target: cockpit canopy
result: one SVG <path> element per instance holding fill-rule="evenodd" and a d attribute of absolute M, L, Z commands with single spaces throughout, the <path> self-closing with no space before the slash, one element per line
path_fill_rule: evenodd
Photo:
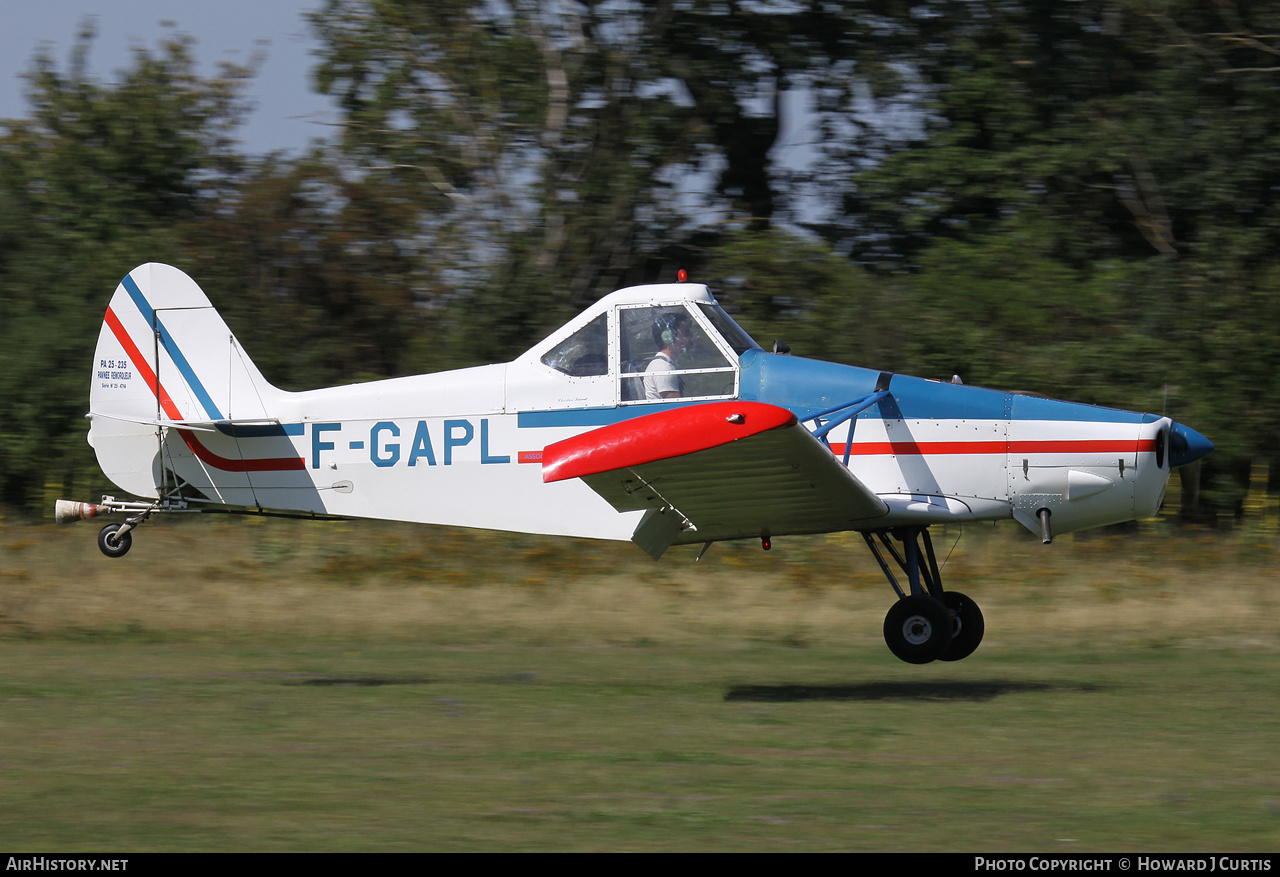
<path fill-rule="evenodd" d="M 738 393 L 738 363 L 741 353 L 760 346 L 723 310 L 704 286 L 693 284 L 669 284 L 625 289 L 606 297 L 524 356 L 581 386 L 607 384 L 614 404 L 632 404 L 677 399 L 708 399 L 731 398 Z M 590 394 L 596 404 L 606 401 L 597 392 Z"/>

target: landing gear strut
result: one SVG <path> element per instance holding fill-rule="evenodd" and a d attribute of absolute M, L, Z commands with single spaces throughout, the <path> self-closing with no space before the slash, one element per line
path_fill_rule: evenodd
<path fill-rule="evenodd" d="M 162 511 L 186 511 L 186 502 L 180 498 L 176 500 L 164 496 L 151 503 L 120 501 L 105 495 L 100 504 L 61 500 L 57 501 L 55 508 L 55 518 L 60 523 L 69 523 L 103 515 L 128 512 L 129 516 L 123 523 L 112 523 L 102 528 L 98 535 L 98 547 L 105 556 L 112 558 L 122 557 L 130 550 L 132 543 L 132 532 L 153 514 Z"/>
<path fill-rule="evenodd" d="M 936 660 L 953 661 L 969 656 L 980 644 L 985 628 L 982 614 L 976 603 L 960 592 L 944 592 L 934 550 L 926 526 L 905 526 L 886 530 L 863 532 L 864 538 L 899 599 L 889 610 L 884 623 L 885 642 L 896 657 L 908 663 L 923 664 Z M 882 546 L 907 577 L 909 593 L 904 593 L 882 553 Z M 900 543 L 901 549 L 894 545 L 894 538 Z"/>
<path fill-rule="evenodd" d="M 103 554 L 110 558 L 118 558 L 123 556 L 130 550 L 132 543 L 132 530 L 139 526 L 151 516 L 162 504 L 165 500 L 161 499 L 132 515 L 126 519 L 124 523 L 114 523 L 104 526 L 100 531 L 98 537 L 98 547 Z"/>

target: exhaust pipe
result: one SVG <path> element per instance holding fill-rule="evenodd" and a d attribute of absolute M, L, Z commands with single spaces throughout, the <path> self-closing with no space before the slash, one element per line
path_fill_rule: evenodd
<path fill-rule="evenodd" d="M 101 515 L 110 514 L 113 510 L 108 506 L 76 501 L 57 500 L 55 504 L 55 521 L 60 524 L 67 524 Z"/>
<path fill-rule="evenodd" d="M 1036 513 L 1040 521 L 1042 544 L 1052 544 L 1053 538 L 1050 524 L 1051 510 L 1047 508 L 1042 508 Z"/>

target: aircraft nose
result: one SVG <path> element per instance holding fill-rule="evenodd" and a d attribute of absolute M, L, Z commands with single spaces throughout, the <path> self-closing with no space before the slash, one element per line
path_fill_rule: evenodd
<path fill-rule="evenodd" d="M 1179 423 L 1174 423 L 1171 428 L 1170 455 L 1170 465 L 1175 468 L 1187 465 L 1200 459 L 1214 449 L 1213 443 L 1196 431 Z"/>

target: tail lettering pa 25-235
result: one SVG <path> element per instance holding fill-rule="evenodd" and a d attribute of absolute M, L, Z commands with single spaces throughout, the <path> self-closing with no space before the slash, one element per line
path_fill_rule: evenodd
<path fill-rule="evenodd" d="M 911 663 L 962 659 L 976 650 L 985 629 L 981 611 L 971 598 L 943 587 L 928 528 L 933 524 L 1012 518 L 1049 543 L 1053 535 L 1152 516 L 1161 503 L 1171 469 L 1194 462 L 1213 449 L 1207 438 L 1163 416 L 1097 407 L 766 352 L 721 308 L 705 286 L 685 282 L 639 286 L 612 292 L 512 362 L 309 391 L 285 392 L 268 383 L 196 283 L 175 267 L 151 262 L 128 273 L 113 294 L 97 343 L 90 396 L 90 442 L 107 477 L 138 500 L 58 501 L 57 518 L 65 522 L 114 513 L 126 517 L 101 529 L 98 546 L 110 558 L 128 552 L 136 529 L 153 514 L 208 511 L 370 518 L 634 542 L 656 560 L 672 545 L 778 537 L 852 530 L 861 534 L 897 596 L 884 622 L 885 641 L 896 656 Z"/>

